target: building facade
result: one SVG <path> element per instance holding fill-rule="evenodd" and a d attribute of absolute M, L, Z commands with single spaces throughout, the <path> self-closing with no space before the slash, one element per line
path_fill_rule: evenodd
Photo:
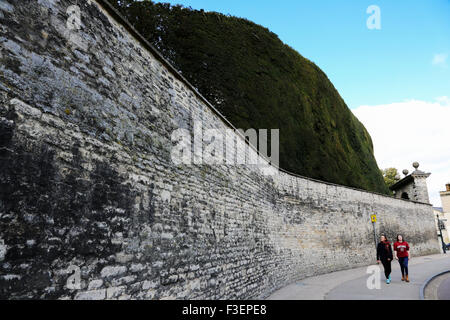
<path fill-rule="evenodd" d="M 436 223 L 439 233 L 438 222 L 439 218 L 440 222 L 445 229 L 442 230 L 443 239 L 446 244 L 450 244 L 450 182 L 446 186 L 446 191 L 441 191 L 440 193 L 442 205 L 442 208 L 433 208 L 436 219 Z"/>
<path fill-rule="evenodd" d="M 443 212 L 448 213 L 450 213 L 450 183 L 446 184 L 446 191 L 441 191 L 440 194 L 442 204 Z"/>

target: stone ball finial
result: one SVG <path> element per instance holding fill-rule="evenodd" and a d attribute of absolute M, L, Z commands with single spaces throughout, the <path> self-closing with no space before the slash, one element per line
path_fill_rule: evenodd
<path fill-rule="evenodd" d="M 413 165 L 413 167 L 417 170 L 419 168 L 420 164 L 418 162 L 414 162 Z"/>
<path fill-rule="evenodd" d="M 402 171 L 405 176 L 407 176 L 409 173 L 410 172 L 406 169 L 405 169 Z"/>
<path fill-rule="evenodd" d="M 400 180 L 401 178 L 401 177 L 398 173 L 395 177 L 395 180 Z"/>

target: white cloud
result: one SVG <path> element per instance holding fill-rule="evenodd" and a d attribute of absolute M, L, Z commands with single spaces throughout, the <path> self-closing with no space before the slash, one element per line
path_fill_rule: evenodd
<path fill-rule="evenodd" d="M 443 67 L 447 67 L 447 62 L 448 54 L 442 53 L 438 54 L 435 54 L 432 61 L 432 64 L 438 66 Z"/>
<path fill-rule="evenodd" d="M 404 169 L 413 170 L 412 163 L 417 160 L 420 164 L 420 169 L 432 173 L 428 180 L 428 184 L 431 202 L 436 206 L 441 206 L 439 191 L 445 190 L 445 184 L 450 182 L 450 97 L 438 97 L 435 102 L 430 102 L 414 100 L 375 106 L 360 106 L 352 111 L 365 126 L 373 139 L 375 156 L 380 168 L 396 167 L 400 172 Z"/>
<path fill-rule="evenodd" d="M 444 96 L 436 98 L 436 101 L 443 105 L 450 106 L 450 98 L 446 96 Z"/>

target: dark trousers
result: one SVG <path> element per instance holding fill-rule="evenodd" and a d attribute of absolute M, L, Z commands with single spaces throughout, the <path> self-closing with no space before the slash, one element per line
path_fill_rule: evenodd
<path fill-rule="evenodd" d="M 391 273 L 391 261 L 389 261 L 386 259 L 382 259 L 381 261 L 383 265 L 384 269 L 384 271 L 386 278 L 387 279 Z"/>
<path fill-rule="evenodd" d="M 398 258 L 401 270 L 402 276 L 408 275 L 408 257 L 400 257 Z"/>

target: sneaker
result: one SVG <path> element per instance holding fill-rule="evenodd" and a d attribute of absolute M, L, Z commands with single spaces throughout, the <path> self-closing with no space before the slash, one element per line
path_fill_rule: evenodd
<path fill-rule="evenodd" d="M 389 278 L 387 279 L 386 280 L 386 284 L 390 284 L 391 280 Z"/>

